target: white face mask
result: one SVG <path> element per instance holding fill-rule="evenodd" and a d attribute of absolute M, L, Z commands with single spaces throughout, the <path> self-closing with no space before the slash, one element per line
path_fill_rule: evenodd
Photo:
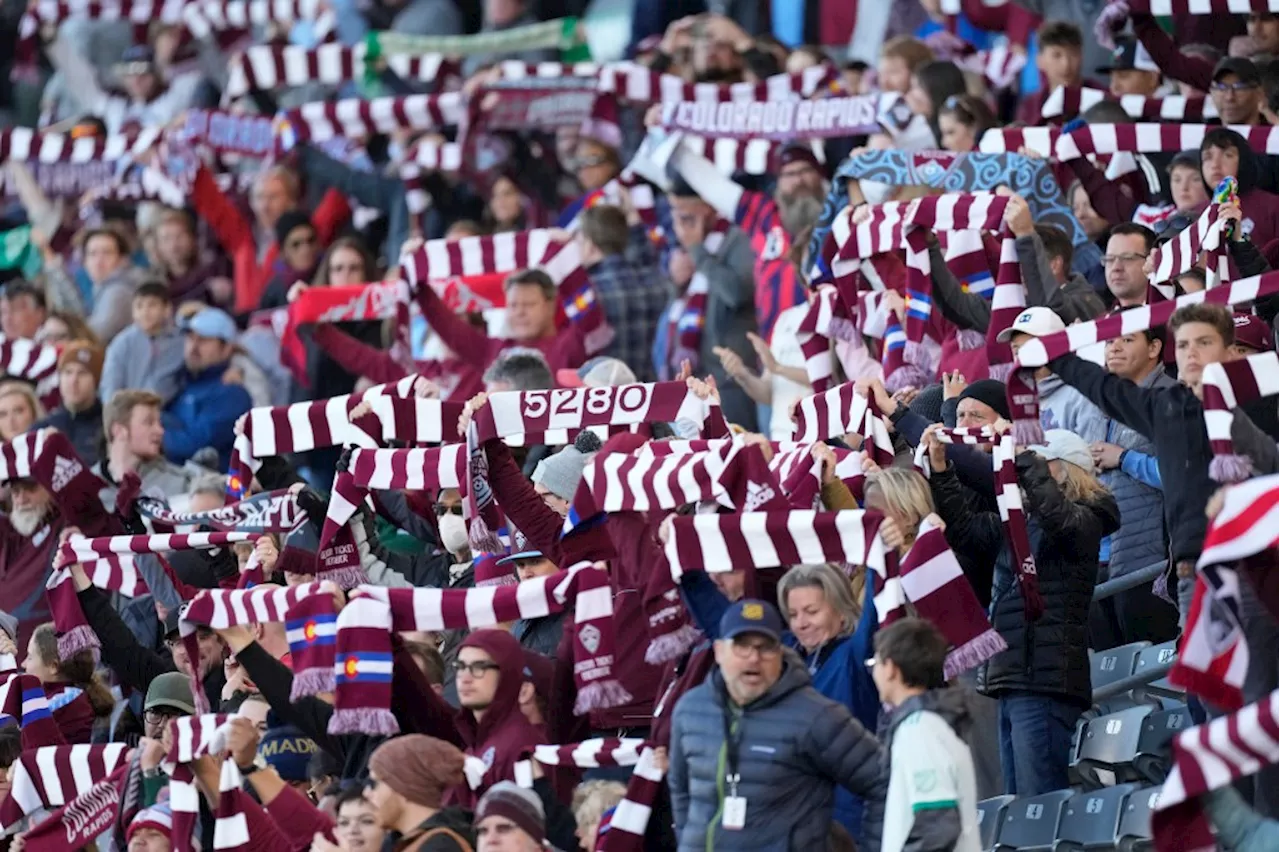
<path fill-rule="evenodd" d="M 468 549 L 468 534 L 465 522 L 461 515 L 450 513 L 439 518 L 438 522 L 442 545 L 448 552 L 453 553 Z"/>

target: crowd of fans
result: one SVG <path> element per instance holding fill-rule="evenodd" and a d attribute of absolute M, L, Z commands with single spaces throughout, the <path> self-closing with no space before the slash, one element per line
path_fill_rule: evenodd
<path fill-rule="evenodd" d="M 236 1 L 190 0 L 178 16 L 121 0 L 3 6 L 11 88 L 0 99 L 4 185 L 0 362 L 0 764 L 9 769 L 0 821 L 7 849 L 527 852 L 534 850 L 979 850 L 978 801 L 1068 789 L 1081 720 L 1096 714 L 1090 654 L 1134 642 L 1188 644 L 1216 589 L 1201 561 L 1226 482 L 1260 481 L 1278 471 L 1277 360 L 1256 360 L 1253 393 L 1225 394 L 1226 442 L 1242 468 L 1224 478 L 1215 367 L 1275 353 L 1280 226 L 1276 122 L 1280 16 L 1263 0 L 1247 15 L 1135 0 L 776 2 L 590 4 L 544 0 L 339 0 L 229 23 Z M 1268 698 L 1277 688 L 1275 529 L 1231 557 L 1262 562 L 1230 587 L 1231 617 L 1205 628 L 1246 648 L 1240 670 L 1204 666 L 1235 689 L 1235 706 L 1184 680 L 1197 723 Z M 780 137 L 675 126 L 673 103 L 707 94 L 717 102 L 861 98 L 875 118 L 855 133 Z M 302 656 L 329 646 L 385 591 L 414 590 L 409 611 L 466 609 L 465 628 L 391 630 L 389 653 L 339 658 L 325 688 L 311 689 Z M 1253 778 L 1197 791 L 1225 849 L 1276 849 L 1277 768 L 1264 765 Z M 611 74 L 652 74 L 653 97 L 599 96 L 587 116 L 506 127 L 490 115 L 530 77 L 572 93 Z M 681 411 L 610 431 L 558 415 L 624 403 L 635 384 L 689 396 Z M 185 132 L 200 115 L 271 127 L 267 156 Z M 391 729 L 351 722 L 343 686 L 377 683 L 390 694 Z M 356 456 L 374 445 L 457 449 L 416 488 L 426 455 L 372 469 Z M 1002 211 L 983 227 L 923 219 L 921 201 L 957 199 Z M 330 616 L 264 618 L 266 593 L 295 589 L 334 608 Z M 534 401 L 555 411 L 532 437 L 482 429 Z M 863 559 L 838 559 L 852 532 L 803 534 L 828 515 L 867 523 Z M 582 661 L 602 645 L 617 693 L 593 704 Z M 927 606 L 925 553 L 959 567 L 941 606 Z M 602 639 L 580 578 L 601 568 L 612 601 Z M 675 564 L 709 516 L 721 518 L 726 544 Z M 788 517 L 752 530 L 797 541 L 793 563 L 747 532 L 754 512 Z M 984 642 L 963 649 L 951 630 L 973 598 Z M 688 476 L 655 487 L 646 463 L 688 455 Z M 392 397 L 396 434 L 353 436 Z M 584 517 L 581 500 L 609 475 L 624 485 Z M 406 71 L 391 34 L 418 60 L 443 59 L 435 76 Z M 350 542 L 332 546 L 328 520 L 349 502 Z M 156 539 L 174 532 L 252 533 L 204 544 Z M 247 508 L 223 525 L 216 510 L 229 503 L 286 511 L 288 524 Z M 416 96 L 462 121 L 426 128 Z M 332 80 L 322 53 L 337 48 L 358 59 Z M 595 38 L 611 14 L 629 23 L 630 38 Z M 348 547 L 358 580 L 327 571 Z M 1213 297 L 1256 278 L 1255 298 Z M 726 458 L 751 470 L 743 494 Z M 684 414 L 695 403 L 712 412 L 700 427 Z M 573 66 L 586 47 L 610 64 Z M 109 541 L 96 561 L 75 543 Z M 354 501 L 335 483 L 363 477 Z M 395 105 L 356 115 L 358 101 Z"/>

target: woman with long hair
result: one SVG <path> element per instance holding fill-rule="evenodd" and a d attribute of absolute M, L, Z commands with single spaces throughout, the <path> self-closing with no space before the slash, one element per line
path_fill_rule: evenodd
<path fill-rule="evenodd" d="M 317 268 L 313 281 L 313 286 L 350 286 L 372 283 L 378 280 L 377 266 L 373 256 L 359 237 L 345 236 L 337 239 L 331 244 L 323 256 Z"/>
<path fill-rule="evenodd" d="M 38 626 L 30 638 L 23 666 L 26 673 L 38 678 L 44 687 L 51 711 L 68 744 L 82 744 L 92 742 L 95 726 L 105 727 L 114 708 L 115 700 L 102 678 L 96 672 L 92 651 L 85 649 L 65 659 L 59 657 L 56 632 L 52 622 Z"/>
<path fill-rule="evenodd" d="M 0 383 L 0 441 L 9 441 L 28 430 L 38 421 L 44 418 L 45 411 L 34 391 L 28 383 L 18 380 L 11 380 Z"/>
<path fill-rule="evenodd" d="M 1009 646 L 979 670 L 978 690 L 999 701 L 999 740 L 1005 792 L 1018 795 L 1035 795 L 1066 787 L 1068 755 L 1076 721 L 1092 701 L 1088 655 L 1088 615 L 1096 578 L 1101 539 L 1120 528 L 1117 501 L 1094 475 L 1091 451 L 1083 439 L 1067 430 L 1047 430 L 1045 445 L 1021 448 L 1015 459 L 1027 534 L 1035 564 L 1034 578 L 1044 609 L 1036 620 L 1027 619 L 1023 596 L 1022 566 L 1008 544 L 999 512 L 976 505 L 958 479 L 934 425 L 924 432 L 930 467 L 930 488 L 953 548 L 992 565 L 994 577 L 990 610 L 991 624 Z M 995 494 L 994 474 L 980 490 Z M 953 451 L 978 452 L 968 447 L 952 447 Z M 1002 432 L 1009 425 L 1001 420 L 996 427 Z"/>
<path fill-rule="evenodd" d="M 938 140 L 943 149 L 958 153 L 976 151 L 980 141 L 987 130 L 998 125 L 990 108 L 983 99 L 966 94 L 947 97 L 937 114 Z"/>
<path fill-rule="evenodd" d="M 952 62 L 939 60 L 927 63 L 916 68 L 911 77 L 911 84 L 905 95 L 906 102 L 913 113 L 926 117 L 933 131 L 935 139 L 940 143 L 939 114 L 949 98 L 967 94 L 967 84 L 963 71 Z"/>

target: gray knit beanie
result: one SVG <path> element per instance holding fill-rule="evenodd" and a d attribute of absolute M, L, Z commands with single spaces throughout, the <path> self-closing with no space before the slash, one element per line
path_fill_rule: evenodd
<path fill-rule="evenodd" d="M 549 492 L 567 501 L 572 501 L 590 455 L 599 450 L 602 445 L 598 436 L 591 432 L 585 431 L 578 435 L 573 445 L 566 447 L 554 455 L 539 462 L 531 478 L 535 485 L 541 484 Z"/>

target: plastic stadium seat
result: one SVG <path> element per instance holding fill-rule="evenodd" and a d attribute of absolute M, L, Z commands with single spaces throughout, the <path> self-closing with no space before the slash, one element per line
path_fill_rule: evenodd
<path fill-rule="evenodd" d="M 1150 643 L 1145 641 L 1132 643 L 1103 651 L 1090 653 L 1091 684 L 1095 690 L 1127 677 L 1133 673 L 1138 655 L 1144 649 L 1150 647 Z"/>
<path fill-rule="evenodd" d="M 1173 698 L 1180 701 L 1185 701 L 1185 691 L 1170 684 L 1166 675 L 1143 686 L 1137 687 L 1131 691 L 1135 699 L 1149 703 L 1157 703 L 1162 699 Z M 1171 641 L 1143 649 L 1139 654 L 1135 663 L 1134 675 L 1172 662 L 1177 653 L 1176 641 Z"/>
<path fill-rule="evenodd" d="M 1150 706 L 1139 706 L 1091 720 L 1084 730 L 1074 768 L 1075 772 L 1085 786 L 1092 789 L 1142 779 L 1134 763 L 1145 718 L 1155 710 Z"/>
<path fill-rule="evenodd" d="M 1163 783 L 1169 769 L 1171 760 L 1170 750 L 1172 739 L 1183 730 L 1194 725 L 1187 706 L 1183 705 L 1172 709 L 1164 709 L 1153 712 L 1143 721 L 1134 762 L 1135 767 L 1146 783 Z"/>
<path fill-rule="evenodd" d="M 1122 852 L 1149 852 L 1152 848 L 1151 813 L 1160 792 L 1160 785 L 1136 790 L 1128 797 L 1118 830 L 1119 840 L 1118 849 Z"/>
<path fill-rule="evenodd" d="M 1098 703 L 1082 714 L 1082 719 L 1089 720 L 1139 706 L 1148 706 L 1154 702 L 1137 701 L 1132 698 L 1130 693 L 1124 693 Z"/>
<path fill-rule="evenodd" d="M 1079 793 L 1068 801 L 1063 811 L 1057 834 L 1057 842 L 1054 848 L 1055 852 L 1091 852 L 1095 850 L 1113 850 L 1118 842 L 1118 829 L 1129 795 L 1140 787 L 1136 784 L 1111 787 L 1096 791 Z"/>
<path fill-rule="evenodd" d="M 1073 795 L 1073 791 L 1068 789 L 1048 793 L 1037 796 L 1019 798 L 1007 804 L 995 848 L 999 852 L 1051 852 L 1064 806 Z"/>
<path fill-rule="evenodd" d="M 983 800 L 978 803 L 978 824 L 980 848 L 986 852 L 993 848 L 997 833 L 1002 823 L 1007 804 L 1016 798 L 1011 795 L 1003 795 Z"/>

